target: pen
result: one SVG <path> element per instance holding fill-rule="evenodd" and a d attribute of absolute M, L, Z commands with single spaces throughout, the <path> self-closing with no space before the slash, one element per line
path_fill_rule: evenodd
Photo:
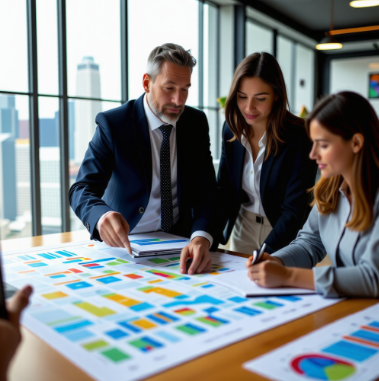
<path fill-rule="evenodd" d="M 254 262 L 252 263 L 254 264 L 258 263 L 260 259 L 265 251 L 267 245 L 264 242 L 263 245 L 262 245 L 260 250 L 256 257 Z"/>

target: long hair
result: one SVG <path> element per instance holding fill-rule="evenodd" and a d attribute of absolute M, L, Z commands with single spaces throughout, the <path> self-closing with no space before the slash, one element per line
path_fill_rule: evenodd
<path fill-rule="evenodd" d="M 238 139 L 240 141 L 243 134 L 247 139 L 252 132 L 251 128 L 246 122 L 237 105 L 237 93 L 242 78 L 247 77 L 258 77 L 271 86 L 277 98 L 273 105 L 273 107 L 267 122 L 266 133 L 267 140 L 266 153 L 266 159 L 272 150 L 276 153 L 278 152 L 279 142 L 283 142 L 283 136 L 284 122 L 287 121 L 291 124 L 298 125 L 304 127 L 304 121 L 292 114 L 287 109 L 289 106 L 285 83 L 281 69 L 275 57 L 268 53 L 264 52 L 260 53 L 255 53 L 248 56 L 239 64 L 235 72 L 229 94 L 226 101 L 225 110 L 226 121 L 234 136 L 231 141 Z"/>
<path fill-rule="evenodd" d="M 345 91 L 327 97 L 317 104 L 306 120 L 306 128 L 309 136 L 311 120 L 316 120 L 331 133 L 339 136 L 346 141 L 351 140 L 354 134 L 361 133 L 364 138 L 364 143 L 362 148 L 355 156 L 353 163 L 353 176 L 350 190 L 354 200 L 352 218 L 345 226 L 353 230 L 360 231 L 365 230 L 371 226 L 374 219 L 373 208 L 379 187 L 379 120 L 373 108 L 367 100 L 357 93 Z M 328 178 L 321 177 L 313 188 L 314 200 L 312 205 L 317 204 L 318 210 L 321 214 L 328 214 L 333 212 L 336 208 L 339 196 L 339 189 L 343 181 L 341 174 Z"/>

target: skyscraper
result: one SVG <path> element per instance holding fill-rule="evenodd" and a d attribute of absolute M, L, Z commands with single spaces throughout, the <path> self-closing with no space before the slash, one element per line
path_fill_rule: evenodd
<path fill-rule="evenodd" d="M 96 127 L 95 120 L 97 113 L 101 112 L 101 102 L 99 101 L 75 100 L 75 152 L 74 159 L 77 164 L 81 163 L 88 146 L 89 141 L 92 139 Z M 95 63 L 93 57 L 83 57 L 82 62 L 77 66 L 76 89 L 76 95 L 82 97 L 101 98 L 100 78 L 99 65 Z"/>
<path fill-rule="evenodd" d="M 0 220 L 6 219 L 12 221 L 16 219 L 17 213 L 17 202 L 16 179 L 15 143 L 14 137 L 9 132 L 8 134 L 0 133 Z"/>
<path fill-rule="evenodd" d="M 15 107 L 15 95 L 0 95 L 0 133 L 9 133 L 15 138 L 19 138 L 18 123 L 19 125 L 18 118 L 18 112 Z"/>

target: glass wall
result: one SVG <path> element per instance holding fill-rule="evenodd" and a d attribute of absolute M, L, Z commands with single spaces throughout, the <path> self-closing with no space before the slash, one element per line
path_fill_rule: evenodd
<path fill-rule="evenodd" d="M 315 51 L 300 44 L 296 44 L 295 51 L 295 71 L 294 94 L 293 111 L 297 114 L 305 107 L 309 111 L 313 108 L 314 100 L 314 82 L 315 60 Z"/>
<path fill-rule="evenodd" d="M 29 121 L 29 97 L 20 95 L 10 95 L 0 94 L 0 233 L 1 239 L 16 238 L 31 235 L 31 196 L 30 173 L 30 158 Z"/>
<path fill-rule="evenodd" d="M 259 25 L 253 21 L 247 18 L 246 25 L 245 53 L 246 57 L 247 56 L 253 53 L 258 52 L 264 52 L 273 53 L 273 32 L 269 29 Z"/>
<path fill-rule="evenodd" d="M 279 35 L 277 41 L 277 60 L 280 66 L 283 73 L 284 78 L 286 85 L 288 100 L 290 105 L 290 109 L 293 110 L 294 98 L 294 82 L 295 72 L 294 68 L 295 60 L 295 43 L 289 39 Z"/>
<path fill-rule="evenodd" d="M 153 48 L 167 42 L 177 43 L 190 50 L 197 62 L 193 72 L 187 105 L 203 110 L 208 117 L 212 157 L 217 162 L 221 149 L 221 129 L 225 116 L 219 113 L 218 97 L 227 95 L 220 93 L 221 74 L 226 70 L 220 61 L 220 48 L 227 44 L 231 53 L 233 40 L 221 41 L 222 22 L 232 30 L 233 18 L 232 5 L 225 6 L 228 11 L 212 2 L 193 0 L 79 0 L 66 0 L 65 13 L 59 10 L 60 2 L 48 0 L 29 0 L 32 7 L 27 9 L 25 0 L 0 1 L 0 35 L 4 37 L 0 39 L 0 120 L 1 152 L 0 215 L 1 234 L 5 237 L 27 236 L 33 232 L 50 233 L 82 228 L 82 223 L 70 212 L 69 224 L 66 218 L 69 208 L 61 197 L 75 180 L 89 143 L 96 129 L 95 117 L 98 113 L 121 105 L 124 100 L 139 98 L 143 94 L 142 77 L 146 70 L 147 57 Z M 278 36 L 276 41 L 277 57 L 283 71 L 292 110 L 297 114 L 303 105 L 310 109 L 313 105 L 314 51 L 283 36 Z M 248 18 L 246 22 L 245 55 L 258 51 L 274 52 L 274 31 Z M 14 165 L 4 166 L 4 158 L 13 158 Z M 34 159 L 40 163 L 37 171 L 29 165 Z M 59 25 L 66 25 L 66 35 L 62 37 Z M 3 202 L 11 193 L 14 204 Z M 61 156 L 68 146 L 68 157 Z M 35 30 L 37 35 L 28 36 L 29 32 Z M 36 16 L 29 10 L 35 7 Z M 35 80 L 33 89 L 28 87 Z M 32 67 L 33 57 L 37 65 Z M 37 202 L 32 204 L 32 195 Z M 66 78 L 67 83 L 58 82 Z M 37 205 L 36 211 L 31 205 Z"/>

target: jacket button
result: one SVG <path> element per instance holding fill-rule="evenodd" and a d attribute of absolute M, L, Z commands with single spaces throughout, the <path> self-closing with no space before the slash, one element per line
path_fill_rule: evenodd
<path fill-rule="evenodd" d="M 144 214 L 145 210 L 143 207 L 140 207 L 139 209 L 139 213 L 142 214 Z"/>

